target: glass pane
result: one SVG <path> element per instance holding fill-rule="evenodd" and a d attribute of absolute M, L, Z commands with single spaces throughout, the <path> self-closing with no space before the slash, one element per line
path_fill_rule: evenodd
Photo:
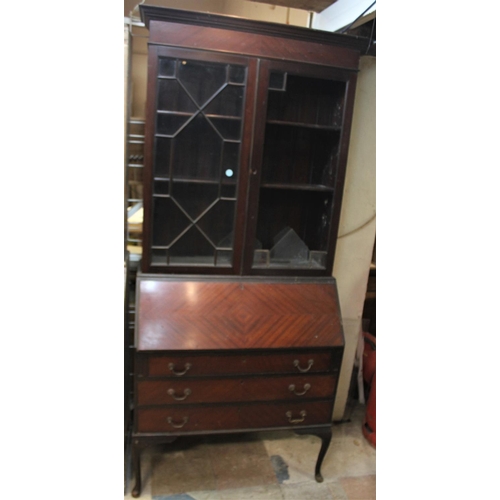
<path fill-rule="evenodd" d="M 271 261 L 288 263 L 295 260 L 302 261 L 306 261 L 309 256 L 309 249 L 293 229 L 289 227 L 284 227 L 278 234 L 273 237 L 273 246 L 270 251 L 270 255 Z"/>
<path fill-rule="evenodd" d="M 232 264 L 236 197 L 240 158 L 240 144 L 247 69 L 241 66 L 179 59 L 159 58 L 158 71 L 156 130 L 153 177 L 153 196 L 152 265 L 202 265 L 228 267 Z"/>
<path fill-rule="evenodd" d="M 159 58 L 158 65 L 158 72 L 159 76 L 170 77 L 174 77 L 175 75 L 175 65 L 176 61 L 175 59 Z"/>
<path fill-rule="evenodd" d="M 232 265 L 233 251 L 231 250 L 217 250 L 216 253 L 216 266 L 221 267 L 229 267 Z"/>
<path fill-rule="evenodd" d="M 204 110 L 206 115 L 217 115 L 238 117 L 242 116 L 244 93 L 244 87 L 238 86 L 228 86 L 217 95 Z"/>
<path fill-rule="evenodd" d="M 170 174 L 170 159 L 172 139 L 157 137 L 155 140 L 155 158 L 154 173 L 154 177 L 163 177 L 168 178 Z"/>
<path fill-rule="evenodd" d="M 234 119 L 230 119 L 214 117 L 210 117 L 210 121 L 215 127 L 218 132 L 224 139 L 229 140 L 239 140 L 241 136 L 241 120 Z"/>
<path fill-rule="evenodd" d="M 167 111 L 187 113 L 192 114 L 198 110 L 197 106 L 178 82 L 177 80 L 159 80 L 158 85 L 158 110 Z"/>
<path fill-rule="evenodd" d="M 174 143 L 173 162 L 173 172 L 174 178 L 194 179 L 198 179 L 219 181 L 220 177 L 220 167 L 222 147 L 222 139 L 210 124 L 204 116 L 200 114 L 193 119 L 177 136 Z"/>
<path fill-rule="evenodd" d="M 169 256 L 170 264 L 188 265 L 197 264 L 214 265 L 215 249 L 201 233 L 196 227 L 192 227 L 189 231 L 181 237 L 178 241 L 173 244 L 169 250 Z"/>
<path fill-rule="evenodd" d="M 312 268 L 316 267 L 317 268 L 326 268 L 326 261 L 327 253 L 323 252 L 311 251 L 309 256 L 310 258 L 310 267 Z"/>
<path fill-rule="evenodd" d="M 224 142 L 222 156 L 222 177 L 221 196 L 224 197 L 232 198 L 236 197 L 236 186 L 239 172 L 240 150 L 240 143 Z"/>
<path fill-rule="evenodd" d="M 265 250 L 258 249 L 254 250 L 254 259 L 253 261 L 254 267 L 269 267 L 270 263 L 270 254 L 269 250 Z"/>
<path fill-rule="evenodd" d="M 268 120 L 274 120 L 335 127 L 341 126 L 343 105 L 346 86 L 345 82 L 303 77 L 288 74 L 286 80 L 286 90 L 282 92 L 268 92 Z"/>
<path fill-rule="evenodd" d="M 165 249 L 161 249 L 153 248 L 151 254 L 151 261 L 153 265 L 166 265 L 167 263 L 167 250 Z"/>
<path fill-rule="evenodd" d="M 200 216 L 205 210 L 217 200 L 219 188 L 217 183 L 213 183 L 209 184 L 205 183 L 174 181 L 172 187 L 172 196 L 187 214 L 194 220 Z"/>
<path fill-rule="evenodd" d="M 317 252 L 327 252 L 329 225 L 331 214 L 332 193 L 327 193 L 310 191 L 262 188 L 260 196 L 257 229 L 257 238 L 262 244 L 262 249 L 256 249 L 254 253 L 254 267 L 312 268 L 310 267 L 325 268 L 326 262 L 326 256 L 322 259 Z"/>
<path fill-rule="evenodd" d="M 190 118 L 190 116 L 170 114 L 157 114 L 157 133 L 163 135 L 174 136 L 181 128 Z"/>
<path fill-rule="evenodd" d="M 233 244 L 234 236 L 234 232 L 232 231 L 229 233 L 223 238 L 219 241 L 217 245 L 219 249 L 227 249 L 232 248 Z"/>
<path fill-rule="evenodd" d="M 240 144 L 228 142 L 224 142 L 223 146 L 222 163 L 222 169 L 225 173 L 228 169 L 232 171 L 232 175 L 230 171 L 226 176 L 229 179 L 233 179 L 237 177 L 239 162 Z"/>
<path fill-rule="evenodd" d="M 334 182 L 337 156 L 340 138 L 340 132 L 331 130 L 318 130 L 307 128 L 267 124 L 265 137 L 261 183 L 313 184 L 333 187 Z"/>
<path fill-rule="evenodd" d="M 269 85 L 269 89 L 272 90 L 279 90 L 283 91 L 286 90 L 286 73 L 282 73 L 272 72 L 270 75 Z"/>
<path fill-rule="evenodd" d="M 169 182 L 167 181 L 155 181 L 154 184 L 154 194 L 161 195 L 168 195 L 169 193 Z"/>
<path fill-rule="evenodd" d="M 221 198 L 229 198 L 233 199 L 236 198 L 236 184 L 222 184 L 221 187 L 221 192 L 220 194 Z"/>
<path fill-rule="evenodd" d="M 187 91 L 200 108 L 226 83 L 226 65 L 211 63 L 185 60 L 181 60 L 178 70 L 178 78 Z"/>
<path fill-rule="evenodd" d="M 167 246 L 185 230 L 189 227 L 191 223 L 188 219 L 170 198 L 156 197 L 153 200 L 153 246 Z"/>
<path fill-rule="evenodd" d="M 235 202 L 232 201 L 220 200 L 201 218 L 197 225 L 199 227 L 215 246 L 223 248 L 232 248 L 234 218 Z"/>
<path fill-rule="evenodd" d="M 244 84 L 246 79 L 246 68 L 242 66 L 238 66 L 232 65 L 229 68 L 229 82 L 237 84 Z"/>

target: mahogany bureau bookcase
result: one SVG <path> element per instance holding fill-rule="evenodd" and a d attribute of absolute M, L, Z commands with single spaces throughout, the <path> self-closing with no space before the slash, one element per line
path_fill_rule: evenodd
<path fill-rule="evenodd" d="M 141 493 L 140 450 L 153 443 L 168 442 L 185 435 L 286 429 L 318 435 L 322 441 L 315 469 L 316 480 L 322 481 L 320 468 L 331 439 L 331 419 L 344 346 L 344 339 L 335 280 L 332 276 L 359 58 L 366 45 L 365 39 L 225 16 L 140 5 L 141 16 L 150 32 L 149 44 L 145 152 L 143 257 L 137 279 L 135 349 L 134 424 L 132 446 L 135 485 L 132 493 L 135 498 Z"/>

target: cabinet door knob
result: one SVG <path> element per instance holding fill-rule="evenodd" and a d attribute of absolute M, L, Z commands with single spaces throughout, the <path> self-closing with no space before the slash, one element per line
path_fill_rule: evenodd
<path fill-rule="evenodd" d="M 286 412 L 286 415 L 289 421 L 289 423 L 294 424 L 300 423 L 304 421 L 307 414 L 305 410 L 303 410 L 300 412 L 300 416 L 303 418 L 297 419 L 292 419 L 292 412 L 290 411 Z"/>
<path fill-rule="evenodd" d="M 296 388 L 294 384 L 291 384 L 289 387 L 289 391 L 293 393 L 298 396 L 301 396 L 307 393 L 307 392 L 311 387 L 311 385 L 307 383 L 305 384 L 302 392 L 298 392 L 295 390 Z"/>
<path fill-rule="evenodd" d="M 177 428 L 182 428 L 187 423 L 189 419 L 188 417 L 184 417 L 183 420 L 184 421 L 180 424 L 176 424 L 174 423 L 172 418 L 168 416 L 167 421 L 172 427 Z"/>
<path fill-rule="evenodd" d="M 191 394 L 191 390 L 188 388 L 187 387 L 184 391 L 184 396 L 176 396 L 175 394 L 175 390 L 171 388 L 167 392 L 172 398 L 178 401 L 180 401 L 184 400 Z"/>
<path fill-rule="evenodd" d="M 313 364 L 314 363 L 313 359 L 309 359 L 307 368 L 304 368 L 304 369 L 300 367 L 300 361 L 298 360 L 294 360 L 293 364 L 300 372 L 304 373 L 309 371 Z"/>
<path fill-rule="evenodd" d="M 191 367 L 192 366 L 191 363 L 187 363 L 185 364 L 185 368 L 184 370 L 180 372 L 176 372 L 174 363 L 169 363 L 168 367 L 175 376 L 181 376 L 185 374 Z"/>

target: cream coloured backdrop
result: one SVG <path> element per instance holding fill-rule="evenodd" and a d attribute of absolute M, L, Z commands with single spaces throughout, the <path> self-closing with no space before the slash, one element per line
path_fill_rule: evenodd
<path fill-rule="evenodd" d="M 375 185 L 376 177 L 376 58 L 369 56 L 361 57 L 356 93 L 344 193 L 333 274 L 337 280 L 346 344 L 333 418 L 337 420 L 341 419 L 344 413 L 353 366 L 356 347 L 361 326 L 362 314 L 375 237 L 375 220 L 376 198 Z"/>

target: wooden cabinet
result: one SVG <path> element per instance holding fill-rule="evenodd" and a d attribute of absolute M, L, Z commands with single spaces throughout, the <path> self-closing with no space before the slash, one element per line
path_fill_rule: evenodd
<path fill-rule="evenodd" d="M 332 274 L 345 173 L 358 61 L 366 42 L 358 38 L 269 23 L 140 5 L 142 17 L 150 31 L 145 153 L 143 255 L 137 287 L 135 402 L 133 447 L 136 481 L 133 496 L 140 495 L 140 449 L 155 441 L 167 442 L 186 434 L 282 428 L 319 435 L 323 441 L 316 466 L 316 478 L 321 481 L 320 466 L 331 438 L 331 418 L 344 344 L 336 286 Z"/>
<path fill-rule="evenodd" d="M 323 440 L 316 467 L 316 478 L 321 481 L 320 467 L 331 438 L 331 418 L 344 344 L 335 279 L 285 278 L 268 278 L 264 280 L 250 277 L 210 278 L 139 274 L 137 285 L 135 416 L 133 441 L 136 478 L 133 496 L 140 494 L 140 448 L 154 441 L 169 441 L 181 435 L 221 432 L 241 432 L 277 428 L 318 435 Z"/>
<path fill-rule="evenodd" d="M 248 22 L 239 19 L 141 6 L 142 15 L 150 30 L 145 157 L 144 228 L 142 270 L 146 272 L 200 274 L 331 276 L 342 196 L 359 51 L 361 41 L 355 38 L 266 23 Z"/>

